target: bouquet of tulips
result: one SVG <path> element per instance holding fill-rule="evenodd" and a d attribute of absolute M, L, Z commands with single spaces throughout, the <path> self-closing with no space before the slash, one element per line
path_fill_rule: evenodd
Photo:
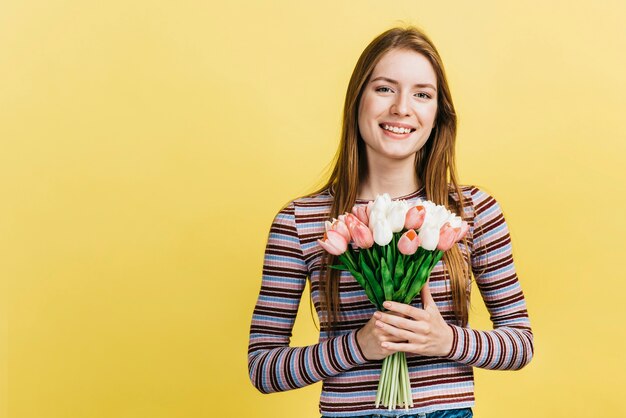
<path fill-rule="evenodd" d="M 468 224 L 442 206 L 429 201 L 418 200 L 416 205 L 412 206 L 404 200 L 393 201 L 386 192 L 364 206 L 355 205 L 350 213 L 346 213 L 331 221 L 326 221 L 324 237 L 317 241 L 323 249 L 339 258 L 341 264 L 329 267 L 349 271 L 364 290 L 370 301 L 382 312 L 384 301 L 394 301 L 409 304 L 420 291 L 428 279 L 431 271 L 442 257 L 444 253 L 464 237 L 469 228 Z M 398 406 L 408 409 L 413 403 L 405 352 L 397 352 L 384 359 L 378 387 L 375 406 L 383 405 L 391 410 Z"/>

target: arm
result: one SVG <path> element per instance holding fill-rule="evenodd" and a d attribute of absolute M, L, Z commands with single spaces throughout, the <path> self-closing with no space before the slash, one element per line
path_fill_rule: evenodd
<path fill-rule="evenodd" d="M 248 355 L 249 376 L 254 386 L 263 393 L 282 391 L 305 386 L 338 374 L 366 361 L 356 342 L 356 330 L 311 346 L 303 347 L 289 347 L 291 333 L 308 273 L 301 247 L 299 236 L 296 228 L 294 203 L 292 202 L 279 212 L 272 223 L 265 251 L 261 288 L 252 318 L 249 340 Z"/>
<path fill-rule="evenodd" d="M 471 264 L 475 279 L 495 329 L 488 331 L 480 331 L 449 324 L 453 331 L 453 342 L 451 352 L 445 357 L 464 364 L 486 369 L 519 370 L 531 361 L 533 354 L 533 334 L 531 329 L 523 293 L 515 269 L 509 231 L 499 204 L 493 197 L 474 187 L 472 194 L 475 211 L 473 234 L 472 259 Z"/>

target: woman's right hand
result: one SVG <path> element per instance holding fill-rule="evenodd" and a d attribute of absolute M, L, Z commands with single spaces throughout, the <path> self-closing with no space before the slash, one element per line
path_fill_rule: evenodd
<path fill-rule="evenodd" d="M 381 360 L 397 351 L 384 348 L 380 345 L 384 342 L 404 342 L 404 341 L 386 332 L 378 326 L 376 324 L 381 314 L 377 311 L 372 316 L 368 322 L 356 332 L 356 338 L 363 354 L 367 360 Z"/>

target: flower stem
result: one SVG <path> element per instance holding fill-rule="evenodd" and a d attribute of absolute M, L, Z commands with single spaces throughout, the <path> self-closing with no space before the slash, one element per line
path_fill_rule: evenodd
<path fill-rule="evenodd" d="M 388 357 L 384 359 L 381 370 L 377 392 L 375 406 L 377 408 L 379 407 L 381 402 L 383 393 L 383 389 L 385 385 L 385 378 L 386 366 L 388 358 Z"/>
<path fill-rule="evenodd" d="M 400 353 L 399 352 L 392 354 L 392 361 L 393 365 L 392 370 L 392 377 L 391 382 L 389 410 L 394 409 L 397 403 L 398 383 L 398 357 Z"/>

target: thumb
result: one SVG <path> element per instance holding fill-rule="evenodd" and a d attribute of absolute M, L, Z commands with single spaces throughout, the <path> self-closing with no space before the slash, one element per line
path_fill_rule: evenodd
<path fill-rule="evenodd" d="M 427 281 L 424 285 L 421 291 L 421 296 L 423 307 L 424 310 L 428 307 L 433 306 L 437 309 L 436 305 L 430 291 L 429 286 L 429 281 Z"/>

